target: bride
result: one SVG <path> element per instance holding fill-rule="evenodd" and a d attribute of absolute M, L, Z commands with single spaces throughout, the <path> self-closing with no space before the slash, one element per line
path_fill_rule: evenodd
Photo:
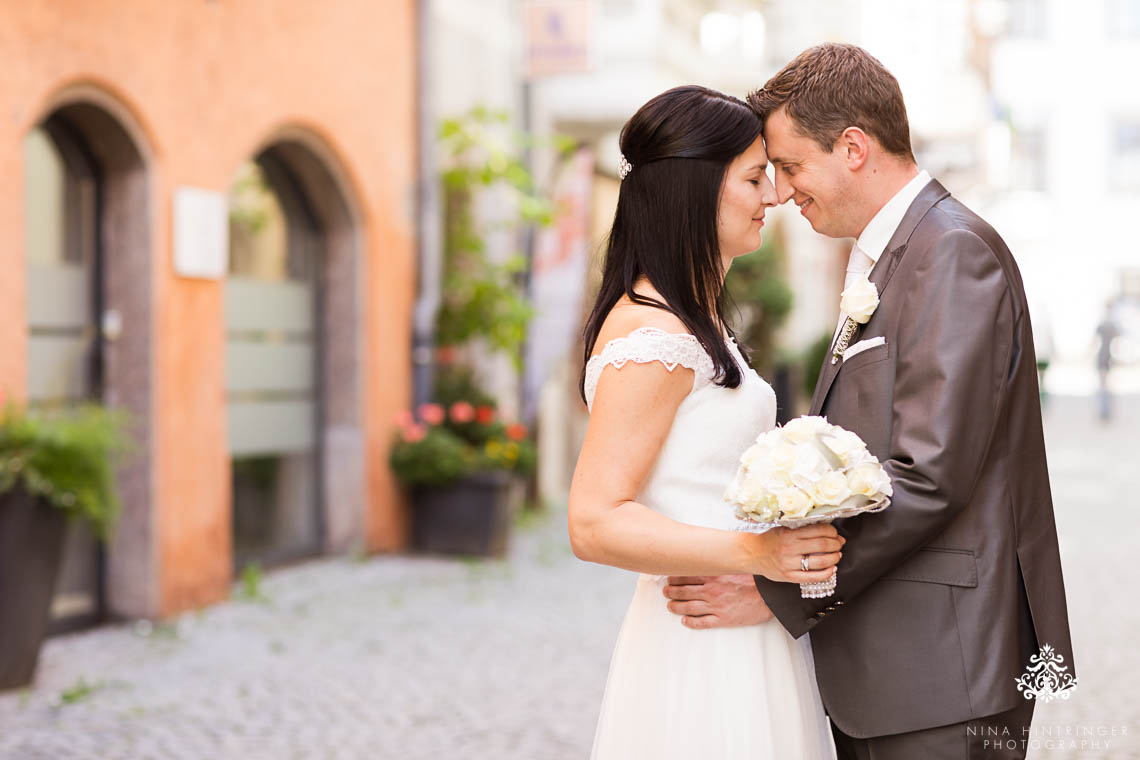
<path fill-rule="evenodd" d="M 760 574 L 775 581 L 798 583 L 824 580 L 833 575 L 843 541 L 829 524 L 751 534 L 733 531 L 734 511 L 721 497 L 742 452 L 759 433 L 775 426 L 776 402 L 772 388 L 754 372 L 723 316 L 723 279 L 733 259 L 759 249 L 766 210 L 777 202 L 769 177 L 760 119 L 741 100 L 691 85 L 667 91 L 646 103 L 621 130 L 622 180 L 601 287 L 585 330 L 585 363 L 580 390 L 590 410 L 590 422 L 571 485 L 568 524 L 573 551 L 579 558 L 641 573 L 614 649 L 593 747 L 594 760 L 752 758 L 809 760 L 834 757 L 831 733 L 817 690 L 808 636 L 794 640 L 776 620 L 698 631 L 667 610 L 662 590 L 668 575 Z"/>

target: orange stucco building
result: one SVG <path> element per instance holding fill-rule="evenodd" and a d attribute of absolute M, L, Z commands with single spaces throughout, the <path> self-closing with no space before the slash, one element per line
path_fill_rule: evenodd
<path fill-rule="evenodd" d="M 315 553 L 398 548 L 404 540 L 403 506 L 386 462 L 391 420 L 411 395 L 410 324 L 415 288 L 416 24 L 414 0 L 177 0 L 70 1 L 5 4 L 0 13 L 0 173 L 8 179 L 0 189 L 0 387 L 15 399 L 87 395 L 130 410 L 138 449 L 122 470 L 123 517 L 100 562 L 102 608 L 111 615 L 160 617 L 226 597 L 235 573 L 234 468 L 240 446 L 266 463 L 277 454 L 258 451 L 259 420 L 311 419 L 268 437 L 296 437 L 315 496 L 298 508 L 316 528 L 298 529 Z M 290 241 L 307 236 L 312 313 L 298 322 L 285 298 L 288 274 L 241 325 L 235 269 L 202 275 L 176 265 L 176 246 L 210 248 L 210 217 L 180 206 L 180 190 L 206 191 L 208 197 L 231 198 L 238 171 L 253 161 L 276 188 Z M 77 286 L 92 302 L 67 319 L 62 283 L 90 259 L 87 284 Z M 30 167 L 34 138 L 52 146 L 62 180 L 53 185 Z M 84 363 L 83 380 L 61 380 L 56 392 L 51 368 L 69 345 Z M 276 366 L 299 356 L 298 386 L 275 387 Z M 92 383 L 87 350 L 98 350 L 97 380 Z M 272 304 L 280 302 L 281 330 L 275 328 Z"/>

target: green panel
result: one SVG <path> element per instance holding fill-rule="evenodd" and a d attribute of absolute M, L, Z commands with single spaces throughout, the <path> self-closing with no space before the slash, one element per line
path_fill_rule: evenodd
<path fill-rule="evenodd" d="M 232 276 L 226 281 L 226 303 L 227 327 L 230 332 L 282 332 L 294 334 L 310 334 L 313 329 L 313 293 L 311 284 L 290 282 L 265 282 Z"/>
<path fill-rule="evenodd" d="M 230 402 L 228 406 L 228 419 L 230 452 L 234 457 L 308 451 L 314 449 L 315 405 L 311 400 L 243 400 Z"/>
<path fill-rule="evenodd" d="M 246 392 L 269 391 L 311 391 L 314 387 L 314 365 L 313 348 L 309 342 L 276 342 L 250 341 L 232 338 L 227 343 L 227 376 L 226 387 L 228 391 Z"/>

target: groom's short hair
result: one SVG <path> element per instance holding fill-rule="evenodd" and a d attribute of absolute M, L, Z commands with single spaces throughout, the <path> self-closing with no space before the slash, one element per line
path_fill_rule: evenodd
<path fill-rule="evenodd" d="M 782 107 L 787 107 L 787 115 L 802 134 L 815 140 L 825 152 L 830 152 L 845 129 L 854 126 L 869 134 L 888 152 L 898 157 L 914 162 L 905 104 L 896 78 L 875 58 L 862 48 L 851 44 L 826 43 L 805 50 L 776 74 L 761 88 L 748 95 L 748 102 L 763 120 Z"/>

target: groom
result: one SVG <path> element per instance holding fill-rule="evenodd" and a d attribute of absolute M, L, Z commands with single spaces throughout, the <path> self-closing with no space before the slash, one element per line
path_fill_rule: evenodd
<path fill-rule="evenodd" d="M 877 60 L 855 45 L 826 44 L 805 51 L 748 98 L 765 122 L 764 135 L 780 201 L 793 200 L 814 230 L 829 237 L 857 239 L 849 257 L 847 287 L 869 277 L 881 300 L 867 322 L 849 327 L 843 313 L 817 384 L 810 411 L 860 435 L 888 470 L 895 491 L 889 510 L 836 522 L 846 542 L 834 597 L 802 600 L 799 588 L 758 577 L 671 578 L 665 590 L 670 609 L 692 628 L 755 624 L 774 616 L 796 638 L 810 631 L 818 683 L 841 757 L 877 760 L 1024 756 L 1034 703 L 1019 692 L 1016 682 L 1040 647 L 1051 646 L 1072 674 L 1072 650 L 1044 446 L 1032 333 L 1021 277 L 1010 251 L 994 230 L 915 165 L 904 103 L 897 81 Z"/>

